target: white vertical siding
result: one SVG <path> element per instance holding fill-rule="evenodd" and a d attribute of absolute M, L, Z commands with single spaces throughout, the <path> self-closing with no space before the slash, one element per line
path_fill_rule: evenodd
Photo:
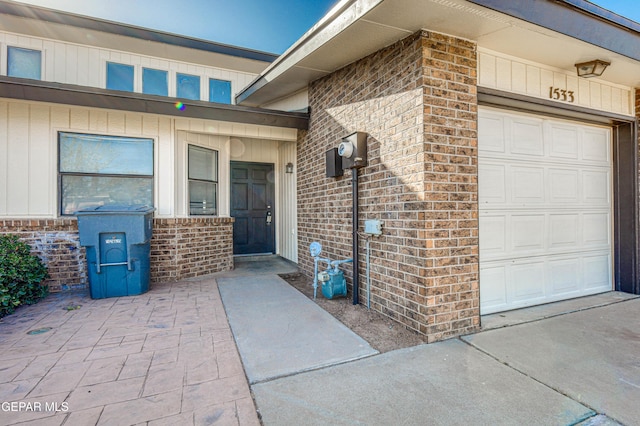
<path fill-rule="evenodd" d="M 29 196 L 29 210 L 32 214 L 42 216 L 49 214 L 52 205 L 55 198 L 55 180 L 50 179 L 47 171 L 55 167 L 55 161 L 56 155 L 51 150 L 55 148 L 49 143 L 50 133 L 49 128 L 37 124 L 42 123 L 49 123 L 50 108 L 43 105 L 35 105 L 30 108 L 29 133 L 29 161 L 30 167 L 28 168 L 29 178 L 28 194 Z"/>
<path fill-rule="evenodd" d="M 631 88 L 615 84 L 599 79 L 588 79 L 578 78 L 574 72 L 553 68 L 521 59 L 512 57 L 484 49 L 479 49 L 479 61 L 478 68 L 479 86 L 501 90 L 554 101 L 561 103 L 576 105 L 603 111 L 631 116 L 634 114 L 634 96 Z M 574 102 L 550 99 L 550 88 L 573 92 Z"/>
<path fill-rule="evenodd" d="M 283 257 L 297 263 L 298 259 L 297 232 L 297 173 L 296 150 L 296 143 L 292 142 L 284 142 L 280 144 L 278 152 L 280 166 L 281 184 L 278 189 L 280 202 L 279 209 L 281 213 L 278 224 L 278 253 Z M 292 163 L 294 166 L 294 171 L 291 175 L 284 172 L 286 163 Z"/>
<path fill-rule="evenodd" d="M 29 106 L 22 103 L 10 103 L 8 114 L 8 162 L 7 173 L 8 177 L 7 182 L 7 214 L 12 215 L 19 214 L 23 212 L 29 212 L 29 167 L 24 167 L 30 163 L 29 152 Z"/>
<path fill-rule="evenodd" d="M 273 163 L 278 171 L 283 172 L 286 163 L 279 153 L 280 144 L 295 141 L 296 129 L 282 129 L 273 127 L 220 122 L 211 120 L 188 119 L 157 115 L 63 106 L 32 102 L 0 99 L 0 217 L 56 217 L 58 213 L 58 199 L 57 140 L 58 132 L 63 131 L 148 138 L 154 139 L 154 172 L 155 176 L 154 197 L 157 217 L 183 217 L 188 215 L 186 196 L 186 143 L 193 143 L 219 150 L 219 215 L 229 216 L 229 164 L 231 160 Z M 246 134 L 266 135 L 264 139 L 247 138 Z M 277 176 L 277 186 L 283 180 L 283 176 Z M 227 130 L 228 134 L 220 134 L 221 129 Z M 244 147 L 242 151 L 235 150 L 238 146 Z M 285 207 L 279 207 L 279 211 L 285 212 Z"/>
<path fill-rule="evenodd" d="M 175 96 L 176 92 L 175 78 L 177 72 L 199 76 L 201 84 L 201 100 L 209 101 L 209 78 L 231 81 L 232 97 L 232 104 L 234 94 L 249 84 L 258 75 L 240 71 L 175 61 L 116 50 L 29 36 L 18 35 L 13 33 L 0 31 L 0 75 L 7 75 L 6 62 L 7 46 L 13 46 L 42 50 L 43 69 L 42 79 L 47 81 L 101 88 L 106 88 L 106 62 L 110 61 L 134 66 L 134 92 L 142 92 L 142 68 L 145 67 L 168 71 L 168 90 L 169 96 Z"/>
<path fill-rule="evenodd" d="M 7 215 L 8 207 L 7 209 L 8 199 L 8 157 L 9 153 L 8 132 L 9 128 L 8 119 L 8 103 L 4 102 L 0 102 L 0 215 Z"/>

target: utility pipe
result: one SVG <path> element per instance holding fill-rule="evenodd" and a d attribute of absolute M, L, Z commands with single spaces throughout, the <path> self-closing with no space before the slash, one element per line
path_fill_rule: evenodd
<path fill-rule="evenodd" d="M 358 248 L 358 214 L 359 210 L 358 203 L 358 168 L 352 168 L 352 181 L 353 215 L 352 219 L 353 241 L 353 257 L 353 305 L 357 305 L 359 302 L 359 284 L 358 267 L 359 263 Z"/>

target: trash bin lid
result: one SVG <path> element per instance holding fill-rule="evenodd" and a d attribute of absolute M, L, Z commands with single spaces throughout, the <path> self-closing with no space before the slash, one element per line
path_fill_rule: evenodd
<path fill-rule="evenodd" d="M 145 205 L 121 205 L 114 204 L 110 205 L 102 205 L 83 209 L 79 210 L 74 213 L 75 215 L 82 214 L 89 214 L 112 213 L 146 213 L 153 212 L 156 208 Z"/>

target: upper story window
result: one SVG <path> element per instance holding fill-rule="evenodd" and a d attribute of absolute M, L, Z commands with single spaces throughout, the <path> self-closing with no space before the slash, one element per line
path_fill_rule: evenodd
<path fill-rule="evenodd" d="M 107 63 L 106 89 L 125 91 L 133 92 L 134 88 L 134 66 L 110 62 Z"/>
<path fill-rule="evenodd" d="M 160 70 L 148 68 L 143 68 L 142 73 L 142 77 L 143 93 L 148 94 L 164 96 L 168 96 L 168 75 L 167 71 Z"/>
<path fill-rule="evenodd" d="M 60 211 L 61 215 L 70 215 L 81 209 L 106 205 L 153 205 L 153 139 L 148 139 L 59 132 L 59 143 Z"/>
<path fill-rule="evenodd" d="M 188 172 L 189 210 L 191 215 L 213 215 L 217 214 L 218 155 L 217 151 L 193 145 L 188 145 Z"/>
<path fill-rule="evenodd" d="M 35 79 L 40 80 L 42 67 L 41 51 L 9 46 L 7 49 L 7 76 Z"/>
<path fill-rule="evenodd" d="M 229 81 L 214 79 L 209 79 L 209 101 L 214 102 L 227 104 L 231 104 L 231 82 Z"/>
<path fill-rule="evenodd" d="M 176 73 L 176 97 L 181 98 L 195 100 L 200 100 L 200 78 L 201 77 L 187 74 Z"/>

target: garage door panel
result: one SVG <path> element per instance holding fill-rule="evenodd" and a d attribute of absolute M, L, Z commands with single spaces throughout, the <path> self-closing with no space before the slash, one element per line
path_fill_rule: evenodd
<path fill-rule="evenodd" d="M 540 157 L 544 156 L 543 120 L 518 118 L 512 118 L 512 138 L 508 147 L 507 152 L 511 154 L 516 154 Z"/>
<path fill-rule="evenodd" d="M 503 214 L 501 215 L 493 215 L 495 216 L 484 215 L 479 219 L 482 232 L 481 239 L 483 245 L 480 257 L 481 259 L 504 258 L 507 254 L 506 233 L 507 235 L 507 216 Z"/>
<path fill-rule="evenodd" d="M 583 281 L 585 290 L 599 290 L 604 291 L 611 290 L 610 278 L 611 276 L 611 257 L 607 252 L 602 254 L 585 257 L 584 262 L 582 282 Z"/>
<path fill-rule="evenodd" d="M 488 266 L 480 270 L 480 284 L 482 287 L 482 296 L 483 304 L 490 310 L 496 311 L 507 306 L 507 267 L 503 265 Z"/>
<path fill-rule="evenodd" d="M 608 247 L 610 244 L 610 214 L 607 212 L 603 212 L 599 213 L 585 213 L 583 216 L 583 241 L 585 246 L 591 248 L 595 246 L 603 246 Z"/>
<path fill-rule="evenodd" d="M 512 202 L 516 204 L 526 203 L 529 204 L 541 204 L 545 202 L 544 167 L 528 167 L 519 165 L 515 165 L 511 167 L 512 189 Z"/>
<path fill-rule="evenodd" d="M 511 279 L 508 287 L 513 293 L 510 300 L 514 302 L 527 301 L 533 299 L 538 299 L 543 298 L 545 294 L 544 287 L 539 284 L 545 282 L 545 263 L 541 261 L 529 263 L 516 264 L 511 267 Z"/>
<path fill-rule="evenodd" d="M 481 314 L 496 312 L 611 290 L 612 284 L 611 243 L 612 217 L 610 129 L 555 119 L 538 118 L 518 113 L 502 112 L 480 108 L 479 165 L 480 282 Z M 489 147 L 485 147 L 484 131 L 488 129 L 492 135 Z M 502 144 L 499 140 L 500 136 L 506 138 Z"/>
<path fill-rule="evenodd" d="M 599 163 L 604 166 L 609 166 L 611 160 L 610 137 L 609 131 L 604 129 L 589 129 L 584 131 L 582 147 L 583 152 L 582 159 L 590 162 Z"/>
<path fill-rule="evenodd" d="M 550 124 L 551 132 L 551 140 L 549 144 L 550 148 L 549 156 L 553 158 L 570 159 L 579 159 L 579 141 L 579 130 L 574 126 L 567 126 L 555 123 Z"/>
<path fill-rule="evenodd" d="M 478 180 L 479 190 L 483 195 L 483 204 L 504 204 L 506 201 L 506 166 L 502 164 L 486 164 L 481 167 L 479 173 L 483 178 Z"/>
<path fill-rule="evenodd" d="M 543 251 L 545 247 L 544 241 L 545 231 L 545 214 L 539 214 L 537 215 L 514 215 L 511 219 L 511 232 L 508 233 L 511 237 L 511 244 L 510 251 L 516 256 L 520 257 L 529 253 L 533 255 L 537 252 Z"/>
<path fill-rule="evenodd" d="M 609 206 L 611 197 L 610 194 L 610 188 L 609 173 L 606 171 L 600 171 L 588 170 L 583 172 L 583 203 L 594 206 Z"/>
<path fill-rule="evenodd" d="M 549 262 L 549 269 L 550 293 L 556 295 L 577 292 L 580 290 L 580 279 L 579 272 L 581 269 L 581 260 L 578 258 L 570 258 L 554 260 Z"/>
<path fill-rule="evenodd" d="M 504 132 L 504 117 L 496 114 L 486 114 L 479 118 L 478 126 L 483 131 L 483 144 L 481 149 L 488 152 L 499 153 L 505 153 L 505 142 L 506 140 Z"/>
<path fill-rule="evenodd" d="M 572 213 L 568 214 L 551 214 L 549 217 L 549 249 L 570 249 L 577 250 L 580 244 L 580 232 L 581 224 L 580 215 L 576 213 Z"/>
<path fill-rule="evenodd" d="M 579 186 L 580 174 L 578 170 L 561 169 L 555 168 L 550 168 L 548 172 L 549 190 L 549 201 L 554 204 L 574 204 L 579 202 Z"/>

